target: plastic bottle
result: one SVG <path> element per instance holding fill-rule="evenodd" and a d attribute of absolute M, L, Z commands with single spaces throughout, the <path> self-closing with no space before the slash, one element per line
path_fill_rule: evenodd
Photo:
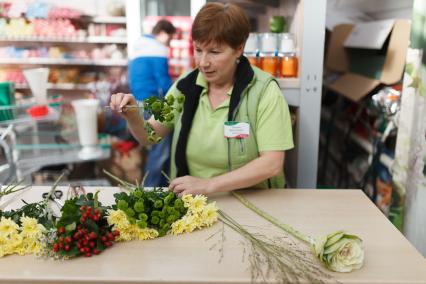
<path fill-rule="evenodd" d="M 261 69 L 266 72 L 270 73 L 273 76 L 277 76 L 278 65 L 277 48 L 277 34 L 271 33 L 263 33 L 261 36 L 260 60 L 261 64 Z"/>
<path fill-rule="evenodd" d="M 296 50 L 295 46 L 294 37 L 292 34 L 285 33 L 280 35 L 280 39 L 279 56 L 280 60 L 279 64 L 280 68 L 279 69 L 280 77 L 285 78 L 291 78 L 298 77 L 298 58 L 296 54 Z"/>
<path fill-rule="evenodd" d="M 248 59 L 251 65 L 253 65 L 257 67 L 260 67 L 259 57 L 258 56 L 259 52 L 258 43 L 258 35 L 255 33 L 250 33 L 250 34 L 246 42 L 244 50 L 244 54 Z"/>

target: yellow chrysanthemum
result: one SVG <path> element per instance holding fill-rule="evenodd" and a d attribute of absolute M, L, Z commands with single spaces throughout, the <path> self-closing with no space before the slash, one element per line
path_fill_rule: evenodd
<path fill-rule="evenodd" d="M 120 235 L 116 238 L 116 241 L 120 242 L 121 241 L 130 241 L 134 239 L 133 229 L 132 231 L 130 228 L 131 227 L 121 227 L 120 231 Z"/>
<path fill-rule="evenodd" d="M 217 221 L 218 216 L 217 213 L 218 209 L 214 201 L 211 203 L 205 206 L 202 212 L 201 218 L 203 221 L 203 225 L 208 226 L 210 226 Z"/>
<path fill-rule="evenodd" d="M 189 207 L 193 200 L 193 196 L 189 194 L 185 195 L 182 198 L 185 207 Z"/>
<path fill-rule="evenodd" d="M 109 215 L 107 218 L 108 224 L 113 226 L 113 230 L 119 230 L 120 234 L 116 240 L 118 241 L 122 241 L 141 240 L 152 239 L 158 236 L 158 232 L 154 229 L 150 229 L 148 228 L 142 229 L 135 224 L 130 224 L 124 211 L 120 210 L 108 210 Z"/>
<path fill-rule="evenodd" d="M 36 254 L 41 252 L 44 247 L 43 246 L 40 242 L 35 242 L 31 248 L 30 247 L 29 253 L 31 253 Z"/>
<path fill-rule="evenodd" d="M 22 254 L 34 254 L 38 253 L 42 250 L 43 246 L 41 242 L 40 241 L 39 237 L 32 237 L 34 238 L 29 237 L 25 237 L 24 239 L 23 237 L 22 243 L 19 248 L 17 252 L 17 253 Z"/>
<path fill-rule="evenodd" d="M 40 239 L 43 235 L 45 229 L 42 225 L 38 223 L 37 219 L 26 217 L 21 217 L 20 220 L 22 222 L 22 226 L 20 227 L 14 222 L 10 219 L 2 218 L 0 222 L 0 257 L 4 256 L 4 255 L 17 253 L 21 255 L 26 254 L 39 253 L 42 249 L 43 246 Z"/>
<path fill-rule="evenodd" d="M 197 228 L 196 216 L 192 215 L 189 215 L 185 216 L 184 221 L 185 227 L 185 231 L 187 232 L 191 232 Z"/>
<path fill-rule="evenodd" d="M 193 197 L 189 195 L 185 195 L 182 199 L 185 205 L 188 209 L 187 213 L 181 219 L 174 222 L 171 227 L 172 228 L 171 232 L 175 235 L 191 232 L 198 228 L 199 229 L 204 228 L 202 227 L 210 226 L 217 221 L 217 213 L 218 209 L 216 206 L 215 202 L 207 204 L 207 198 L 202 195 L 198 195 Z"/>
<path fill-rule="evenodd" d="M 153 239 L 157 237 L 159 233 L 158 232 L 157 230 L 149 228 L 142 229 L 138 228 L 138 239 L 141 240 Z"/>
<path fill-rule="evenodd" d="M 35 239 L 40 238 L 42 234 L 45 229 L 44 226 L 38 223 L 37 219 L 24 216 L 20 218 L 21 223 L 22 223 L 21 227 L 22 231 L 21 234 L 24 238 L 28 237 L 37 238 Z"/>
<path fill-rule="evenodd" d="M 8 254 L 12 254 L 20 251 L 21 250 L 20 246 L 21 248 L 23 238 L 22 237 L 19 233 L 14 233 L 10 235 L 9 238 L 8 242 L 4 245 L 4 249 L 7 255 Z"/>
<path fill-rule="evenodd" d="M 107 221 L 109 225 L 115 225 L 128 224 L 128 222 L 127 217 L 125 212 L 121 210 L 108 210 L 108 214 Z"/>
<path fill-rule="evenodd" d="M 185 223 L 183 219 L 180 219 L 176 221 L 171 225 L 171 233 L 174 235 L 178 235 L 183 233 L 185 229 Z"/>
<path fill-rule="evenodd" d="M 190 211 L 194 213 L 196 213 L 201 212 L 206 204 L 207 199 L 205 196 L 201 195 L 196 195 L 190 203 L 189 210 Z"/>
<path fill-rule="evenodd" d="M 0 221 L 0 235 L 7 236 L 17 233 L 17 231 L 19 227 L 16 223 L 9 218 L 2 217 Z"/>

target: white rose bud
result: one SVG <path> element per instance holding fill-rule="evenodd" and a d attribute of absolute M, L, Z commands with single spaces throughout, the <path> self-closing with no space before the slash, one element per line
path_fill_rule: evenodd
<path fill-rule="evenodd" d="M 313 252 L 324 265 L 331 270 L 338 272 L 350 272 L 353 270 L 359 269 L 362 267 L 364 260 L 364 250 L 362 245 L 362 241 L 358 236 L 346 234 L 339 230 L 338 232 L 316 239 L 312 243 Z"/>

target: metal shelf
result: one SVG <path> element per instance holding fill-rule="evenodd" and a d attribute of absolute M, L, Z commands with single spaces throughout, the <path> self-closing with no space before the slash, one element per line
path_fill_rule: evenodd
<path fill-rule="evenodd" d="M 96 23 L 114 24 L 126 24 L 127 19 L 125 18 L 127 17 L 120 17 L 102 16 L 97 16 L 99 17 L 94 17 L 91 22 Z"/>
<path fill-rule="evenodd" d="M 369 154 L 372 154 L 373 150 L 373 146 L 371 142 L 369 140 L 362 137 L 355 132 L 352 131 L 349 136 L 351 140 L 357 144 L 362 149 Z M 388 155 L 384 153 L 382 153 L 379 159 L 381 163 L 385 166 L 391 171 L 392 171 L 393 163 L 394 163 L 394 159 Z M 337 121 L 335 125 L 336 125 L 337 129 L 344 132 L 346 127 L 342 121 Z M 331 115 L 330 112 L 323 108 L 322 113 L 322 117 L 326 119 L 330 119 Z"/>
<path fill-rule="evenodd" d="M 54 108 L 49 107 L 49 111 L 48 115 L 41 117 L 31 117 L 30 115 L 22 113 L 18 114 L 14 119 L 10 120 L 6 120 L 0 121 L 0 126 L 3 125 L 7 125 L 14 124 L 14 125 L 31 123 L 36 121 L 41 122 L 47 122 L 56 121 L 59 119 L 60 115 L 59 111 Z M 6 107 L 2 107 L 2 109 L 6 110 L 9 108 L 10 110 L 17 109 L 23 109 L 27 107 L 25 106 L 7 107 L 6 105 Z"/>
<path fill-rule="evenodd" d="M 12 65 L 83 65 L 106 66 L 127 66 L 127 59 L 114 60 L 112 59 L 101 59 L 97 60 L 87 59 L 75 59 L 53 58 L 0 58 L 0 64 L 7 65 L 7 64 Z"/>
<path fill-rule="evenodd" d="M 288 104 L 288 105 L 292 106 L 299 107 L 300 103 L 300 80 L 297 78 L 278 78 L 277 81 Z"/>
<path fill-rule="evenodd" d="M 299 78 L 276 78 L 277 82 L 278 82 L 281 89 L 299 89 L 300 85 L 300 81 Z"/>
<path fill-rule="evenodd" d="M 89 86 L 89 84 L 84 84 L 64 83 L 58 83 L 54 84 L 50 83 L 48 84 L 47 85 L 47 89 L 56 90 L 76 90 L 87 91 L 91 90 Z M 29 86 L 26 84 L 16 84 L 15 87 L 15 89 L 29 89 Z"/>
<path fill-rule="evenodd" d="M 51 37 L 26 36 L 24 37 L 6 37 L 0 36 L 0 41 L 3 43 L 29 43 L 38 42 L 49 43 L 80 44 L 104 44 L 102 43 L 109 44 L 107 43 L 116 44 L 127 44 L 127 37 L 98 36 L 93 36 L 78 38 Z"/>
<path fill-rule="evenodd" d="M 121 37 L 103 36 L 88 36 L 86 42 L 89 43 L 102 43 L 121 44 L 127 44 L 127 38 L 125 37 Z"/>

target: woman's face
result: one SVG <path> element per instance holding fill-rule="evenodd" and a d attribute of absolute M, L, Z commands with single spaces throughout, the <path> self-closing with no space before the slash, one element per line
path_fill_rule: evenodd
<path fill-rule="evenodd" d="M 214 43 L 206 44 L 202 44 L 198 42 L 194 42 L 194 54 L 195 62 L 204 76 L 207 82 L 211 84 L 221 85 L 226 84 L 233 83 L 234 75 L 237 65 L 236 61 L 241 55 L 243 50 L 243 46 L 237 49 L 234 49 L 226 44 L 218 44 Z"/>

